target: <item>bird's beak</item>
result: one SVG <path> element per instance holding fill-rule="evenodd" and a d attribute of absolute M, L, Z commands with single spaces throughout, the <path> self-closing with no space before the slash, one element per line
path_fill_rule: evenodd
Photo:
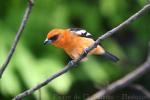
<path fill-rule="evenodd" d="M 51 40 L 47 38 L 46 40 L 45 38 L 44 45 L 51 44 L 52 42 L 52 40 Z"/>

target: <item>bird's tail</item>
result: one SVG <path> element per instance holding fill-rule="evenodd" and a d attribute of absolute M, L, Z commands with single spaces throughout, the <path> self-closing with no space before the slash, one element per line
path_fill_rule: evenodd
<path fill-rule="evenodd" d="M 112 61 L 116 62 L 120 59 L 119 58 L 110 53 L 106 51 L 105 52 L 102 56 L 103 56 L 108 59 Z"/>

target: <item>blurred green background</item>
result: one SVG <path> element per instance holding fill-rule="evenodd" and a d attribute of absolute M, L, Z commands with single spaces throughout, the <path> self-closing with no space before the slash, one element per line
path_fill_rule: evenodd
<path fill-rule="evenodd" d="M 3 77 L 0 81 L 0 100 L 8 100 L 10 99 L 19 93 L 34 86 L 60 70 L 65 66 L 70 59 L 63 50 L 57 48 L 52 46 L 44 46 L 43 42 L 45 39 L 48 32 L 49 31 L 54 28 L 68 28 L 72 27 L 83 28 L 92 34 L 96 38 L 101 35 L 118 25 L 144 6 L 147 2 L 147 0 L 70 0 L 35 0 L 35 4 L 33 8 L 32 12 L 16 50 L 8 67 L 5 72 Z M 70 99 L 82 100 L 87 97 L 99 90 L 100 88 L 105 86 L 116 80 L 137 67 L 145 61 L 147 54 L 147 45 L 150 38 L 150 14 L 147 13 L 135 22 L 121 31 L 117 33 L 111 37 L 105 40 L 101 43 L 104 48 L 108 51 L 119 57 L 120 61 L 117 63 L 113 63 L 110 61 L 94 56 L 90 56 L 88 61 L 82 62 L 75 68 L 58 78 L 54 80 L 50 83 L 41 89 L 41 96 L 42 100 L 72 100 Z M 27 0 L 0 0 L 0 64 L 3 63 L 9 51 L 13 41 L 18 28 L 22 19 L 25 9 L 27 5 Z M 146 74 L 146 75 L 135 82 L 142 85 L 148 89 L 150 89 L 150 82 L 149 78 L 150 74 Z M 39 98 L 39 90 L 33 94 L 25 98 L 25 100 L 34 100 Z M 129 91 L 122 90 L 124 93 Z"/>

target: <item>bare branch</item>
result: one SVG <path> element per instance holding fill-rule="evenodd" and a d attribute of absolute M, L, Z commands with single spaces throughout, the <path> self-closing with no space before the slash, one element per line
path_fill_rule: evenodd
<path fill-rule="evenodd" d="M 40 83 L 34 87 L 21 93 L 15 97 L 14 96 L 14 100 L 18 100 L 21 99 L 26 96 L 31 94 L 37 90 L 41 88 L 50 82 L 54 79 L 65 73 L 72 68 L 78 63 L 85 57 L 86 57 L 88 53 L 98 45 L 101 41 L 102 40 L 106 39 L 107 38 L 116 32 L 120 31 L 122 29 L 133 22 L 134 21 L 138 19 L 139 18 L 150 9 L 150 4 L 145 5 L 140 11 L 139 11 L 132 16 L 121 24 L 113 29 L 107 32 L 96 40 L 94 44 L 87 49 L 85 51 L 77 60 L 73 60 L 67 64 L 64 68 L 55 74 L 51 76 L 47 79 Z"/>
<path fill-rule="evenodd" d="M 0 72 L 0 78 L 1 78 L 4 72 L 12 57 L 18 43 L 22 34 L 25 27 L 28 19 L 31 11 L 32 10 L 33 2 L 34 4 L 33 0 L 29 0 L 28 3 L 28 5 L 26 9 L 22 20 L 18 30 L 16 34 L 16 36 L 10 50 L 6 59 L 2 66 L 1 65 Z"/>
<path fill-rule="evenodd" d="M 150 92 L 142 86 L 137 84 L 133 84 L 135 85 L 128 86 L 130 87 L 141 92 L 145 95 L 147 99 L 150 99 Z"/>
<path fill-rule="evenodd" d="M 128 74 L 122 78 L 116 81 L 109 85 L 105 88 L 99 91 L 90 97 L 86 99 L 89 100 L 96 100 L 102 98 L 102 97 L 111 93 L 115 91 L 125 87 L 127 86 L 134 81 L 139 78 L 144 74 L 145 74 L 145 73 L 150 71 L 150 58 L 149 60 L 150 56 L 149 58 L 150 55 L 148 54 L 148 58 L 146 62 L 133 71 Z M 148 52 L 149 53 L 150 51 Z"/>

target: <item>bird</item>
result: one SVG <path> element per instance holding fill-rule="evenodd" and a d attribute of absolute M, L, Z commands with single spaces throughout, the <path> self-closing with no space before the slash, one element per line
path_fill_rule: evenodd
<path fill-rule="evenodd" d="M 59 48 L 61 48 L 69 55 L 71 59 L 75 60 L 79 58 L 82 53 L 85 52 L 86 49 L 93 44 L 94 44 L 95 40 L 94 40 L 92 35 L 84 29 L 80 28 L 69 28 L 63 29 L 55 28 L 48 32 L 47 36 L 44 42 L 44 45 L 48 45 L 49 44 L 55 46 Z M 97 47 L 92 50 L 87 54 L 90 55 L 96 55 L 103 56 L 108 59 L 114 62 L 116 62 L 120 59 L 119 58 L 110 53 L 104 49 L 101 45 L 97 45 Z M 82 61 L 86 61 L 87 59 L 87 57 L 86 57 L 82 59 Z"/>

